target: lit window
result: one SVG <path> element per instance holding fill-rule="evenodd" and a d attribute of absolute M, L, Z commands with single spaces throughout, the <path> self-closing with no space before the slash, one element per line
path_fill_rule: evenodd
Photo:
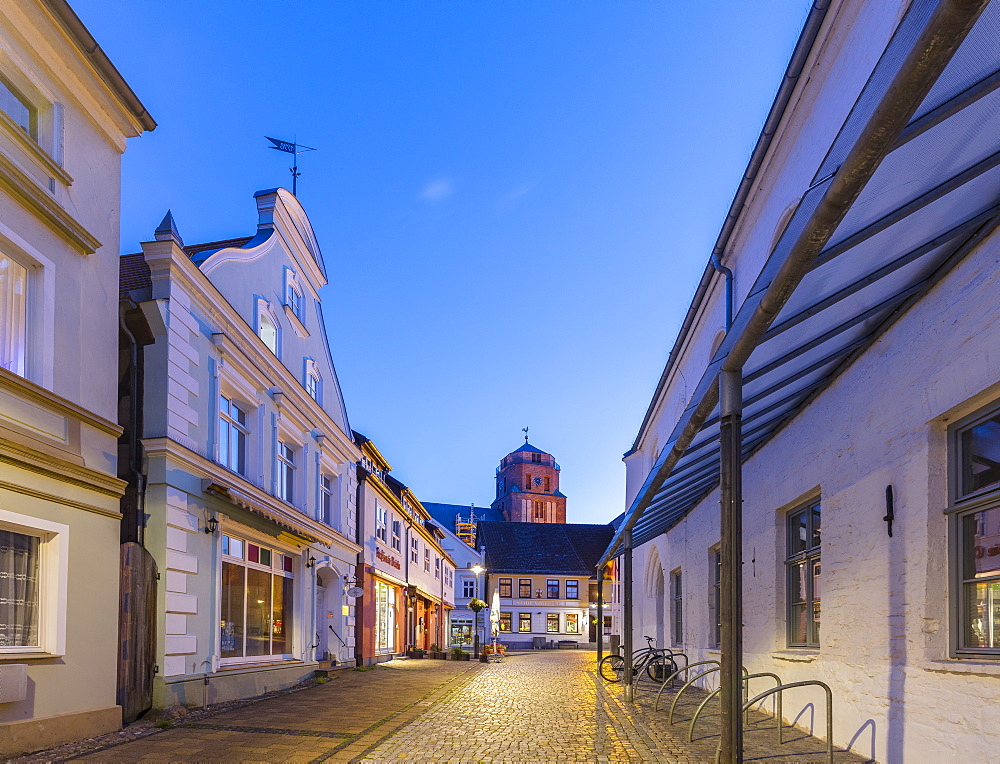
<path fill-rule="evenodd" d="M 519 597 L 525 599 L 531 598 L 531 589 L 532 583 L 531 579 L 519 579 Z"/>
<path fill-rule="evenodd" d="M 952 431 L 954 495 L 959 508 L 969 498 L 975 498 L 976 508 L 955 512 L 953 516 L 954 530 L 959 540 L 956 578 L 960 589 L 955 598 L 959 615 L 960 631 L 955 636 L 955 647 L 959 653 L 976 653 L 981 656 L 1000 657 L 1000 410 L 995 409 L 985 414 L 977 414 L 958 423 Z"/>
<path fill-rule="evenodd" d="M 559 633 L 559 613 L 548 613 L 546 616 L 546 629 L 548 633 Z"/>
<path fill-rule="evenodd" d="M 276 496 L 291 504 L 294 499 L 294 483 L 296 466 L 295 461 L 295 449 L 289 444 L 279 440 L 278 459 L 278 474 Z"/>
<path fill-rule="evenodd" d="M 223 395 L 220 399 L 219 442 L 219 463 L 228 468 L 240 474 L 246 474 L 246 455 L 248 435 L 249 431 L 247 427 L 247 413 L 242 409 L 230 398 Z"/>
<path fill-rule="evenodd" d="M 5 255 L 0 254 L 0 367 L 24 377 L 26 370 L 27 318 L 27 269 Z"/>
<path fill-rule="evenodd" d="M 499 615 L 499 632 L 510 632 L 512 623 L 512 613 L 501 611 Z"/>
<path fill-rule="evenodd" d="M 267 347 L 276 355 L 278 355 L 279 349 L 279 331 L 278 326 L 267 305 L 266 301 L 260 300 L 258 310 L 258 335 Z"/>
<path fill-rule="evenodd" d="M 546 598 L 553 599 L 558 599 L 560 595 L 560 584 L 559 580 L 553 579 L 548 579 L 546 584 L 547 590 Z"/>
<path fill-rule="evenodd" d="M 4 78 L 0 76 L 0 108 L 8 117 L 31 137 L 36 140 L 38 139 L 38 110 Z"/>
<path fill-rule="evenodd" d="M 526 613 L 518 613 L 519 626 L 517 631 L 522 632 L 530 632 L 532 629 L 532 615 L 530 612 Z"/>
<path fill-rule="evenodd" d="M 566 618 L 565 629 L 566 633 L 575 634 L 579 633 L 579 613 L 567 613 L 565 617 Z"/>
<path fill-rule="evenodd" d="M 500 578 L 498 584 L 498 596 L 502 598 L 512 598 L 512 578 Z"/>
<path fill-rule="evenodd" d="M 221 658 L 226 663 L 264 656 L 292 656 L 291 629 L 293 610 L 293 596 L 292 557 L 266 547 L 234 537 L 223 536 L 223 549 L 221 599 Z"/>
<path fill-rule="evenodd" d="M 820 515 L 820 505 L 817 503 L 791 513 L 787 517 L 787 542 L 788 556 L 786 560 L 787 580 L 787 591 L 788 645 L 819 647 L 821 576 L 820 545 L 821 536 Z"/>
<path fill-rule="evenodd" d="M 565 585 L 566 587 L 566 599 L 579 599 L 579 580 L 567 580 Z"/>

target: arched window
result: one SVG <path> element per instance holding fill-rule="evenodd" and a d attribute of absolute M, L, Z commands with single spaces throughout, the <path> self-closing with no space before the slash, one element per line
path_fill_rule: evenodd
<path fill-rule="evenodd" d="M 270 310 L 268 303 L 261 299 L 258 303 L 258 325 L 257 329 L 258 335 L 267 347 L 276 355 L 278 355 L 279 341 L 279 330 L 278 325 Z"/>

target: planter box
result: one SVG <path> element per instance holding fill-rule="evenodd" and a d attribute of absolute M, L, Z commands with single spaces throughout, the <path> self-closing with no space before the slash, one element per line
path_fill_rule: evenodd
<path fill-rule="evenodd" d="M 461 655 L 450 654 L 448 657 L 449 660 L 467 661 L 470 660 L 471 654 L 463 652 Z"/>
<path fill-rule="evenodd" d="M 426 652 L 422 650 L 410 650 L 406 652 L 407 657 L 412 658 L 424 658 Z"/>
<path fill-rule="evenodd" d="M 431 651 L 428 656 L 432 659 L 441 660 L 445 660 L 447 656 L 446 652 L 435 651 Z"/>

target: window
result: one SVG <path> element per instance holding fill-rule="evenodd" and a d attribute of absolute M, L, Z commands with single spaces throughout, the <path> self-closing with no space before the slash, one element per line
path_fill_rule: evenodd
<path fill-rule="evenodd" d="M 463 593 L 463 597 L 467 598 L 471 598 L 475 597 L 475 580 L 462 580 Z"/>
<path fill-rule="evenodd" d="M 38 110 L 4 78 L 0 77 L 0 109 L 33 139 L 37 141 L 38 137 Z"/>
<path fill-rule="evenodd" d="M 430 551 L 425 545 L 424 550 L 424 572 L 430 572 Z"/>
<path fill-rule="evenodd" d="M 551 492 L 551 486 L 550 477 L 546 476 L 544 479 L 544 491 L 548 493 L 549 492 Z"/>
<path fill-rule="evenodd" d="M 411 538 L 411 563 L 416 564 L 418 561 L 418 542 L 416 538 Z"/>
<path fill-rule="evenodd" d="M 321 482 L 320 491 L 321 495 L 320 508 L 320 520 L 333 528 L 334 524 L 333 479 L 328 475 L 321 475 Z"/>
<path fill-rule="evenodd" d="M 278 447 L 278 471 L 276 496 L 291 504 L 294 499 L 294 487 L 296 466 L 295 461 L 295 450 L 291 445 L 279 440 Z"/>
<path fill-rule="evenodd" d="M 819 502 L 790 513 L 787 517 L 787 542 L 788 556 L 786 560 L 788 604 L 788 645 L 819 647 L 820 608 L 820 579 L 821 573 L 820 550 L 821 531 Z"/>
<path fill-rule="evenodd" d="M 376 505 L 376 528 L 375 532 L 376 538 L 384 543 L 387 541 L 387 512 L 383 507 Z"/>
<path fill-rule="evenodd" d="M 550 599 L 558 599 L 560 595 L 560 582 L 555 579 L 548 579 L 547 582 L 546 596 Z"/>
<path fill-rule="evenodd" d="M 247 414 L 231 399 L 223 395 L 220 399 L 219 461 L 224 466 L 240 474 L 246 474 L 246 454 L 248 434 L 247 421 Z"/>
<path fill-rule="evenodd" d="M 973 652 L 981 655 L 1000 656 L 1000 412 L 995 407 L 985 415 L 978 414 L 959 423 L 952 431 L 953 461 L 953 492 L 959 507 L 965 499 L 976 497 L 976 508 L 955 512 L 953 529 L 957 536 L 959 553 L 957 582 L 960 589 L 956 598 L 960 628 L 954 638 L 957 652 Z"/>
<path fill-rule="evenodd" d="M 566 619 L 566 633 L 573 634 L 579 634 L 579 614 L 575 613 L 567 613 L 565 617 Z"/>
<path fill-rule="evenodd" d="M 268 303 L 263 300 L 258 300 L 258 335 L 264 343 L 275 355 L 279 355 L 279 330 L 277 322 L 270 310 Z"/>
<path fill-rule="evenodd" d="M 544 506 L 544 502 L 540 501 L 534 501 L 534 517 L 536 521 L 543 521 L 545 518 Z"/>
<path fill-rule="evenodd" d="M 674 646 L 683 644 L 683 599 L 682 572 L 679 568 L 671 574 L 670 580 L 672 600 L 672 625 L 673 627 L 672 638 Z"/>
<path fill-rule="evenodd" d="M 567 580 L 565 585 L 566 587 L 566 599 L 579 599 L 579 580 Z"/>
<path fill-rule="evenodd" d="M 498 595 L 502 598 L 512 598 L 512 578 L 500 578 L 498 584 Z"/>
<path fill-rule="evenodd" d="M 546 616 L 546 631 L 549 633 L 559 633 L 559 613 L 548 613 Z"/>
<path fill-rule="evenodd" d="M 541 454 L 536 453 L 532 453 L 532 463 L 540 464 L 542 460 L 541 458 Z"/>
<path fill-rule="evenodd" d="M 221 638 L 221 657 L 224 662 L 236 662 L 247 658 L 276 657 L 291 657 L 292 648 L 291 631 L 293 608 L 293 558 L 280 552 L 240 538 L 223 535 L 222 540 Z"/>
<path fill-rule="evenodd" d="M 519 597 L 527 599 L 531 597 L 531 587 L 532 583 L 531 579 L 519 579 Z"/>
<path fill-rule="evenodd" d="M 518 629 L 519 632 L 532 632 L 532 614 L 529 612 L 526 613 L 522 612 L 518 614 L 518 620 L 519 624 Z"/>
<path fill-rule="evenodd" d="M 713 615 L 712 622 L 714 627 L 713 632 L 713 643 L 716 647 L 721 645 L 721 549 L 716 549 L 712 554 L 713 577 L 712 594 L 712 605 Z"/>
<path fill-rule="evenodd" d="M 441 571 L 441 559 L 435 555 L 434 561 L 435 567 L 435 579 L 440 579 Z"/>
<path fill-rule="evenodd" d="M 289 281 L 286 285 L 285 303 L 291 310 L 294 315 L 301 320 L 303 316 L 303 302 L 302 295 L 296 285 Z"/>
<path fill-rule="evenodd" d="M 308 369 L 306 376 L 305 385 L 307 393 L 310 397 L 318 403 L 321 403 L 321 380 L 318 371 L 313 367 Z"/>
<path fill-rule="evenodd" d="M 0 367 L 23 377 L 26 373 L 27 313 L 27 269 L 5 255 L 0 254 L 0 318 Z M 0 109 L 6 110 L 3 101 L 3 81 L 0 79 Z"/>
<path fill-rule="evenodd" d="M 393 518 L 391 525 L 391 545 L 393 549 L 401 552 L 401 521 Z"/>
<path fill-rule="evenodd" d="M 512 623 L 512 613 L 501 611 L 499 615 L 499 632 L 510 632 Z"/>

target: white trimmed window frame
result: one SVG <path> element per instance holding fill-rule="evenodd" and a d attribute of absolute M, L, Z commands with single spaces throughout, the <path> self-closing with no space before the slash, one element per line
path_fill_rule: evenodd
<path fill-rule="evenodd" d="M 317 364 L 313 358 L 306 358 L 304 361 L 304 368 L 303 385 L 308 395 L 322 407 L 323 401 L 323 392 L 322 375 Z"/>
<path fill-rule="evenodd" d="M 39 645 L 0 647 L 0 658 L 16 655 L 38 654 L 56 656 L 63 656 L 66 651 L 66 636 L 68 593 L 68 564 L 69 526 L 5 510 L 0 510 L 0 529 L 6 530 L 39 538 L 40 565 L 39 570 L 41 581 L 39 596 Z"/>
<path fill-rule="evenodd" d="M 0 255 L 8 257 L 27 270 L 26 289 L 24 372 L 20 376 L 51 390 L 54 382 L 55 355 L 54 351 L 55 337 L 55 264 L 0 220 Z"/>
<path fill-rule="evenodd" d="M 303 449 L 301 444 L 279 432 L 275 455 L 275 477 L 274 481 L 275 489 L 274 493 L 275 497 L 294 506 L 298 506 L 295 502 L 300 499 L 299 475 L 304 466 L 302 458 Z"/>
<path fill-rule="evenodd" d="M 257 335 L 268 349 L 272 351 L 276 357 L 280 359 L 281 355 L 282 336 L 281 325 L 275 312 L 272 308 L 270 304 L 266 299 L 258 297 L 256 300 L 255 323 L 254 329 Z M 268 338 L 264 335 L 265 320 L 273 326 L 274 332 L 274 346 L 271 345 Z"/>

